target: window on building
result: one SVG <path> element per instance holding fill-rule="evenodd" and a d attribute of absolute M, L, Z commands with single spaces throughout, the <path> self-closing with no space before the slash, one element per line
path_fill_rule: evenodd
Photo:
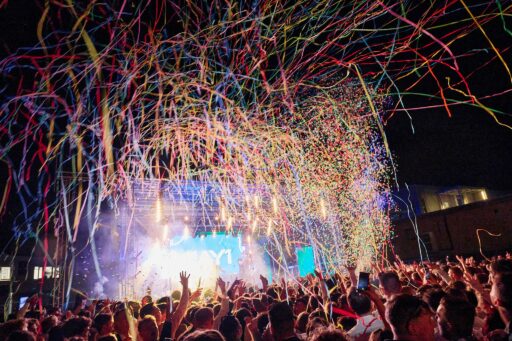
<path fill-rule="evenodd" d="M 35 268 L 34 266 L 34 274 L 33 279 L 38 280 L 36 279 L 41 279 L 42 277 L 42 273 L 43 267 L 36 266 Z"/>
<path fill-rule="evenodd" d="M 9 281 L 11 278 L 11 267 L 7 266 L 2 266 L 4 267 L 0 267 L 0 281 Z"/>
<path fill-rule="evenodd" d="M 60 272 L 59 268 L 55 267 L 47 266 L 45 270 L 44 275 L 46 278 L 59 278 L 60 274 Z M 43 267 L 36 266 L 35 268 L 34 266 L 34 274 L 33 279 L 37 280 L 42 278 L 43 274 Z"/>

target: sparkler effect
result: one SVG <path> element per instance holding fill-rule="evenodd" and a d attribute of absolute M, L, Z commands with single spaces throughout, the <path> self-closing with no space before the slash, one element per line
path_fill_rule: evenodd
<path fill-rule="evenodd" d="M 79 231 L 85 229 L 94 256 L 94 237 L 100 226 L 98 222 L 103 202 L 115 207 L 120 199 L 133 200 L 132 183 L 137 180 L 152 179 L 185 183 L 192 180 L 215 184 L 222 190 L 219 218 L 229 232 L 237 226 L 256 236 L 268 236 L 267 248 L 282 265 L 298 245 L 313 245 L 317 261 L 332 269 L 357 260 L 362 266 L 381 256 L 389 239 L 389 174 L 393 174 L 393 166 L 383 129 L 383 114 L 404 110 L 402 97 L 414 93 L 415 85 L 428 77 L 438 84 L 438 93 L 423 95 L 438 100 L 450 115 L 452 105 L 477 105 L 494 117 L 501 112 L 485 106 L 471 92 L 470 77 L 459 68 L 458 59 L 480 53 L 472 50 L 461 56 L 454 55 L 450 46 L 473 30 L 483 30 L 483 24 L 511 12 L 497 1 L 486 6 L 464 7 L 469 20 L 448 23 L 454 30 L 448 35 L 437 37 L 438 22 L 459 9 L 454 1 L 419 9 L 405 2 L 389 6 L 382 1 L 340 2 L 304 0 L 287 5 L 280 1 L 255 2 L 246 8 L 235 1 L 176 2 L 160 0 L 151 2 L 92 1 L 85 7 L 70 3 L 45 2 L 38 28 L 39 45 L 16 53 L 0 62 L 1 74 L 7 85 L 1 90 L 0 155 L 7 173 L 1 205 L 3 213 L 10 204 L 22 207 L 14 221 L 15 237 L 21 240 L 37 235 L 46 249 L 49 232 L 66 239 L 69 245 L 76 243 Z M 233 184 L 249 198 L 243 208 L 232 192 Z M 451 79 L 441 79 L 439 70 L 450 70 Z M 494 55 L 508 68 L 493 44 Z M 97 278 L 102 278 L 101 264 L 96 264 Z M 79 248 L 68 248 L 75 260 Z M 420 13 L 424 16 L 414 19 L 408 13 Z"/>

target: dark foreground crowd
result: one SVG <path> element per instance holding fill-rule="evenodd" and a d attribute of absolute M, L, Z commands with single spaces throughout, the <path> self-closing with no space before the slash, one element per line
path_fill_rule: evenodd
<path fill-rule="evenodd" d="M 237 280 L 228 286 L 219 277 L 215 291 L 189 290 L 187 273 L 180 273 L 182 291 L 154 301 L 150 295 L 146 296 L 140 301 L 113 302 L 108 300 L 88 301 L 83 297 L 78 296 L 74 309 L 63 313 L 57 308 L 39 309 L 35 296 L 16 314 L 0 326 L 0 340 L 48 340 L 52 341 L 71 340 L 125 341 L 130 340 L 154 341 L 159 340 L 188 341 L 277 341 L 384 340 L 512 340 L 511 328 L 512 310 L 512 257 L 508 255 L 478 262 L 471 258 L 457 257 L 457 262 L 424 262 L 420 264 L 404 264 L 401 260 L 384 268 L 374 265 L 367 286 L 352 267 L 332 276 L 324 276 L 318 272 L 303 278 L 269 284 L 266 278 L 261 276 L 261 286 L 252 286 Z"/>

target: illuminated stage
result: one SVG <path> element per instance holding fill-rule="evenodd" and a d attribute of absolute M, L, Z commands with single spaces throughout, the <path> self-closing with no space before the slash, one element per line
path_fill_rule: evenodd
<path fill-rule="evenodd" d="M 148 288 L 157 295 L 164 295 L 179 287 L 179 272 L 184 270 L 191 274 L 191 285 L 201 284 L 202 288 L 214 288 L 216 279 L 219 275 L 226 280 L 243 279 L 249 283 L 258 283 L 260 274 L 271 279 L 276 266 L 266 249 L 267 239 L 266 233 L 258 234 L 254 227 L 254 223 L 228 209 L 224 203 L 227 199 L 215 184 L 193 181 L 179 185 L 175 182 L 146 181 L 134 183 L 130 200 L 125 200 L 121 202 L 116 213 L 102 215 L 102 225 L 114 225 L 118 228 L 104 239 L 110 239 L 108 248 L 103 249 L 117 252 L 100 252 L 99 257 L 102 264 L 111 264 L 110 273 L 115 275 L 108 278 L 109 274 L 105 274 L 109 294 L 121 297 L 137 297 L 143 295 Z M 271 199 L 266 199 L 264 191 L 253 189 L 239 191 L 233 186 L 229 198 L 242 212 L 246 197 L 250 195 L 251 201 L 260 200 L 262 206 Z M 117 289 L 112 287 L 112 282 L 119 284 Z M 289 271 L 295 271 L 292 265 Z"/>

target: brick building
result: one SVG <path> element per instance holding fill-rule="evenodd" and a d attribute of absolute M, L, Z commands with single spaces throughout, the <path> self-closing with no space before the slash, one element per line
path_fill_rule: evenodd
<path fill-rule="evenodd" d="M 396 253 L 404 259 L 418 259 L 420 255 L 420 244 L 423 258 L 426 254 L 435 259 L 442 258 L 448 255 L 475 255 L 480 254 L 480 247 L 483 254 L 487 256 L 512 249 L 512 195 L 482 188 L 466 187 L 457 187 L 447 188 L 427 186 L 412 186 L 407 189 L 403 189 L 395 194 L 397 210 L 393 216 L 393 223 L 395 231 L 394 245 Z"/>

